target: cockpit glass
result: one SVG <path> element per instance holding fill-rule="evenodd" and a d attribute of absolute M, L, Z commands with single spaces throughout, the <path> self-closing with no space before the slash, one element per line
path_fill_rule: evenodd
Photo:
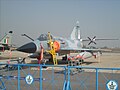
<path fill-rule="evenodd" d="M 48 34 L 41 34 L 38 39 L 38 40 L 43 41 L 49 40 L 49 38 Z M 50 35 L 51 37 L 51 39 L 53 39 L 52 35 Z"/>

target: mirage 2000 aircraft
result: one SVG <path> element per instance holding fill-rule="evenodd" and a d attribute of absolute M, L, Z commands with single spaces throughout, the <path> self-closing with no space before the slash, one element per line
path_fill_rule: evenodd
<path fill-rule="evenodd" d="M 55 51 L 60 55 L 66 55 L 70 53 L 70 51 L 80 51 L 80 53 L 76 56 L 79 56 L 79 58 L 84 59 L 89 58 L 96 55 L 93 54 L 93 52 L 102 51 L 101 49 L 91 49 L 83 48 L 83 42 L 81 41 L 90 41 L 88 40 L 83 40 L 81 39 L 80 30 L 79 22 L 77 20 L 77 23 L 75 27 L 74 27 L 72 32 L 69 38 L 56 37 L 52 35 L 50 36 L 53 42 L 53 46 L 55 47 Z M 43 58 L 47 58 L 45 57 L 49 55 L 50 56 L 51 56 L 50 53 L 49 53 L 46 51 L 50 49 L 50 45 L 48 44 L 49 38 L 48 34 L 42 34 L 39 36 L 40 37 L 35 40 L 32 39 L 33 41 L 22 46 L 16 49 L 19 51 L 25 52 L 27 53 L 31 53 L 29 57 L 33 58 L 37 58 L 40 63 L 40 60 L 43 60 L 39 58 L 42 56 Z M 91 38 L 90 43 L 92 40 Z"/>

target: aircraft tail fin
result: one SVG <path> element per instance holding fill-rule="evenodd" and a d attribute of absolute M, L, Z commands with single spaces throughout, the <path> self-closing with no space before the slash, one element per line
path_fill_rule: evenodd
<path fill-rule="evenodd" d="M 80 40 L 81 39 L 80 30 L 79 21 L 77 21 L 76 24 L 76 26 L 74 27 L 70 37 L 72 41 L 73 40 Z"/>
<path fill-rule="evenodd" d="M 6 45 L 11 45 L 11 39 L 13 31 L 8 31 L 10 32 L 6 34 L 0 41 L 1 44 Z"/>

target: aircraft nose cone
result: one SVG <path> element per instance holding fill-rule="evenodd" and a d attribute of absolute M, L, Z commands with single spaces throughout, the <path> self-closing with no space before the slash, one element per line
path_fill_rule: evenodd
<path fill-rule="evenodd" d="M 24 45 L 16 49 L 19 51 L 29 53 L 34 53 L 35 52 L 37 48 L 35 44 L 36 43 L 31 42 L 29 43 Z"/>

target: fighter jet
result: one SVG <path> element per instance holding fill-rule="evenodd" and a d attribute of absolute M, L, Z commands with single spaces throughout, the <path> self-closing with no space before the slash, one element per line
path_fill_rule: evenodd
<path fill-rule="evenodd" d="M 81 39 L 80 30 L 79 22 L 77 20 L 76 26 L 74 27 L 72 32 L 69 38 L 55 37 L 57 36 L 50 35 L 51 40 L 52 38 L 53 44 L 54 49 L 55 47 L 55 52 L 59 54 L 60 55 L 66 55 L 70 53 L 72 51 L 80 51 L 79 56 L 81 56 L 81 59 L 85 58 L 89 58 L 93 56 L 95 56 L 93 52 L 102 51 L 101 49 L 91 49 L 83 48 L 83 41 L 85 41 Z M 32 42 L 26 44 L 18 48 L 17 49 L 17 50 L 23 52 L 30 53 L 32 53 L 28 56 L 32 58 L 37 58 L 40 63 L 40 60 L 42 60 L 41 57 L 44 58 L 51 58 L 51 54 L 46 51 L 50 50 L 50 46 L 48 42 L 49 42 L 49 35 L 47 34 L 41 34 L 36 40 L 32 40 Z M 90 55 L 85 55 L 88 54 Z"/>
<path fill-rule="evenodd" d="M 11 39 L 13 31 L 9 31 L 9 33 L 5 34 L 5 35 L 0 41 L 0 51 L 9 50 L 11 45 Z"/>

